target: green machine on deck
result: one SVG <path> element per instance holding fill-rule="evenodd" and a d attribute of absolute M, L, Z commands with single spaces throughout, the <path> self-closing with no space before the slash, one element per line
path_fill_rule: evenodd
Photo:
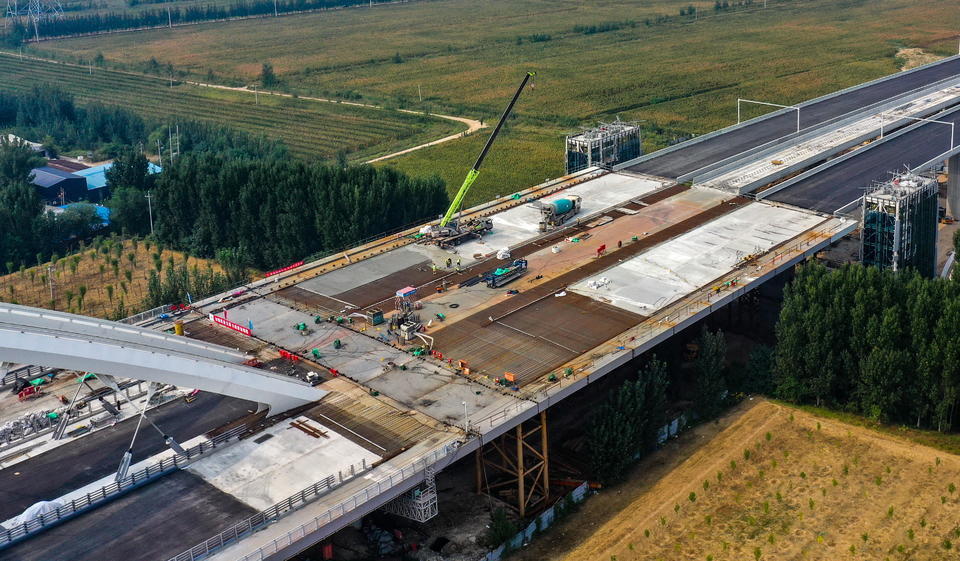
<path fill-rule="evenodd" d="M 478 237 L 492 229 L 492 221 L 488 218 L 470 219 L 462 222 L 453 218 L 461 209 L 465 196 L 479 175 L 480 169 L 487 154 L 498 135 L 503 125 L 511 113 L 524 88 L 531 78 L 535 76 L 535 72 L 527 72 L 513 97 L 501 116 L 495 128 L 485 144 L 474 165 L 469 171 L 453 201 L 438 226 L 426 226 L 421 231 L 423 239 L 434 242 L 442 247 L 456 245 L 471 237 Z"/>

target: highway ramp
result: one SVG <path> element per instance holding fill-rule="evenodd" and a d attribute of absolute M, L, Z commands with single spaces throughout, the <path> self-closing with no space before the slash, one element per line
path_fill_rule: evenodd
<path fill-rule="evenodd" d="M 852 153 L 848 157 L 824 164 L 788 183 L 786 187 L 764 198 L 768 200 L 787 204 L 822 212 L 832 213 L 860 198 L 866 189 L 877 182 L 888 180 L 893 172 L 916 168 L 937 158 L 949 150 L 951 127 L 937 123 L 923 123 L 916 127 Z M 936 116 L 936 120 L 960 124 L 960 109 L 943 116 Z M 955 130 L 954 146 L 960 146 L 960 130 Z"/>
<path fill-rule="evenodd" d="M 631 171 L 674 179 L 789 134 L 796 132 L 796 113 L 792 110 L 782 110 L 766 118 L 760 119 L 740 127 L 729 127 L 708 138 L 690 141 L 673 149 L 661 150 L 662 154 L 653 153 L 650 158 L 626 168 Z M 882 78 L 859 87 L 800 103 L 800 129 L 808 129 L 845 114 L 960 74 L 960 54 L 934 64 Z"/>
<path fill-rule="evenodd" d="M 132 417 L 114 426 L 99 430 L 5 469 L 5 476 L 0 478 L 0 521 L 12 518 L 39 500 L 51 500 L 113 473 L 130 444 L 137 418 Z M 198 395 L 196 400 L 189 404 L 179 399 L 160 406 L 148 412 L 148 417 L 179 442 L 184 442 L 244 416 L 257 409 L 256 403 L 205 392 Z M 142 427 L 133 450 L 135 463 L 165 450 L 166 446 L 158 433 L 150 427 Z"/>

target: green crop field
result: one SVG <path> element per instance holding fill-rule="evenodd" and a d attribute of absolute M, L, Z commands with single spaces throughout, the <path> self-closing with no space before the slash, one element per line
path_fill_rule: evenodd
<path fill-rule="evenodd" d="M 346 105 L 264 95 L 259 95 L 259 101 L 250 93 L 174 84 L 159 79 L 97 68 L 87 68 L 13 57 L 0 55 L 0 89 L 13 92 L 24 91 L 39 83 L 54 84 L 75 95 L 79 102 L 97 101 L 104 104 L 123 106 L 143 115 L 163 119 L 181 118 L 212 121 L 252 133 L 282 139 L 296 156 L 331 159 L 343 149 L 354 161 L 384 154 L 465 129 L 463 125 L 430 117 Z"/>
<path fill-rule="evenodd" d="M 943 55 L 955 53 L 960 17 L 955 0 L 770 0 L 766 11 L 758 0 L 743 9 L 715 12 L 713 1 L 523 0 L 436 0 L 308 14 L 44 42 L 29 49 L 47 57 L 90 60 L 100 52 L 115 68 L 142 68 L 152 56 L 183 74 L 203 77 L 211 73 L 224 83 L 247 83 L 255 79 L 263 62 L 272 62 L 285 89 L 305 95 L 345 97 L 409 108 L 451 112 L 493 121 L 527 69 L 538 71 L 535 89 L 526 92 L 517 107 L 518 133 L 505 136 L 494 149 L 516 159 L 504 169 L 484 171 L 501 177 L 497 184 L 531 185 L 560 170 L 562 133 L 615 116 L 644 122 L 646 149 L 662 148 L 677 136 L 703 133 L 734 123 L 737 97 L 789 104 L 898 71 L 897 49 L 910 45 Z M 456 184 L 482 141 L 472 138 L 398 158 L 390 163 L 413 173 L 436 173 Z M 698 7 L 698 16 L 678 16 L 688 4 Z M 491 196 L 502 186 L 488 186 Z"/>
<path fill-rule="evenodd" d="M 507 195 L 529 187 L 535 184 L 564 175 L 564 138 L 561 133 L 527 125 L 518 125 L 505 128 L 484 163 L 479 176 L 464 202 L 465 209 L 500 195 Z M 464 139 L 430 147 L 388 160 L 378 165 L 388 165 L 414 176 L 436 174 L 444 180 L 451 197 L 457 192 L 467 172 L 473 164 L 491 130 L 487 128 Z"/>

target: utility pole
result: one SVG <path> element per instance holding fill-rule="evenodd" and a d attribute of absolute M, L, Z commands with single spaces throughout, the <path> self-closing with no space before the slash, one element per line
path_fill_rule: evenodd
<path fill-rule="evenodd" d="M 169 5 L 167 6 L 168 18 L 168 27 L 172 29 L 172 20 L 171 9 Z"/>
<path fill-rule="evenodd" d="M 163 164 L 162 157 L 162 152 L 161 143 L 158 137 L 157 142 L 157 152 L 159 159 L 159 164 L 162 169 Z"/>
<path fill-rule="evenodd" d="M 148 202 L 148 209 L 151 232 L 152 236 L 154 233 L 154 226 L 152 216 L 152 196 L 149 192 L 144 195 Z"/>
<path fill-rule="evenodd" d="M 259 105 L 259 98 L 258 89 L 256 85 L 254 85 L 254 89 L 255 95 L 256 105 Z"/>
<path fill-rule="evenodd" d="M 422 104 L 422 93 L 421 86 L 422 85 L 418 84 L 418 94 L 419 100 Z"/>
<path fill-rule="evenodd" d="M 277 0 L 274 0 L 274 5 L 275 17 L 278 17 L 278 13 Z"/>
<path fill-rule="evenodd" d="M 48 281 L 50 292 L 50 297 L 52 303 L 55 299 L 55 295 L 54 272 L 54 266 L 52 263 L 48 265 Z"/>

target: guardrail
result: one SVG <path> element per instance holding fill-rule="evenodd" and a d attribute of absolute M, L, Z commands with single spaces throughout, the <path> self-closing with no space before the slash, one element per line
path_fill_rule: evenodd
<path fill-rule="evenodd" d="M 22 379 L 33 380 L 60 369 L 43 367 L 34 365 L 26 365 L 9 371 L 0 378 L 0 389 L 5 389 L 5 387 L 11 385 L 18 379 Z"/>
<path fill-rule="evenodd" d="M 415 459 L 408 465 L 392 473 L 387 477 L 372 484 L 347 499 L 328 509 L 322 514 L 278 538 L 237 560 L 240 561 L 261 561 L 285 547 L 341 517 L 373 498 L 398 485 L 447 456 L 457 449 L 459 442 L 443 446 L 420 458 Z M 178 557 L 169 560 L 184 561 L 197 558 Z"/>
<path fill-rule="evenodd" d="M 128 317 L 120 320 L 118 322 L 130 325 L 135 325 L 143 321 L 154 319 L 165 313 L 171 312 L 173 306 L 168 304 L 169 305 L 162 305 Z"/>
<path fill-rule="evenodd" d="M 117 482 L 111 483 L 61 506 L 55 510 L 38 516 L 13 528 L 0 532 L 0 550 L 46 528 L 94 507 L 99 503 L 115 498 L 119 495 L 169 472 L 177 469 L 209 451 L 221 446 L 236 438 L 248 428 L 244 426 L 240 426 L 225 432 L 210 440 L 202 442 L 185 450 L 185 454 L 167 457 L 136 472 Z"/>
<path fill-rule="evenodd" d="M 283 515 L 342 485 L 342 484 L 371 469 L 363 459 L 358 470 L 354 464 L 350 466 L 349 474 L 345 477 L 342 470 L 338 473 L 339 478 L 331 475 L 296 493 L 237 524 L 225 531 L 170 559 L 169 561 L 195 561 L 220 550 L 226 546 L 236 542 L 266 525 L 278 519 Z"/>

